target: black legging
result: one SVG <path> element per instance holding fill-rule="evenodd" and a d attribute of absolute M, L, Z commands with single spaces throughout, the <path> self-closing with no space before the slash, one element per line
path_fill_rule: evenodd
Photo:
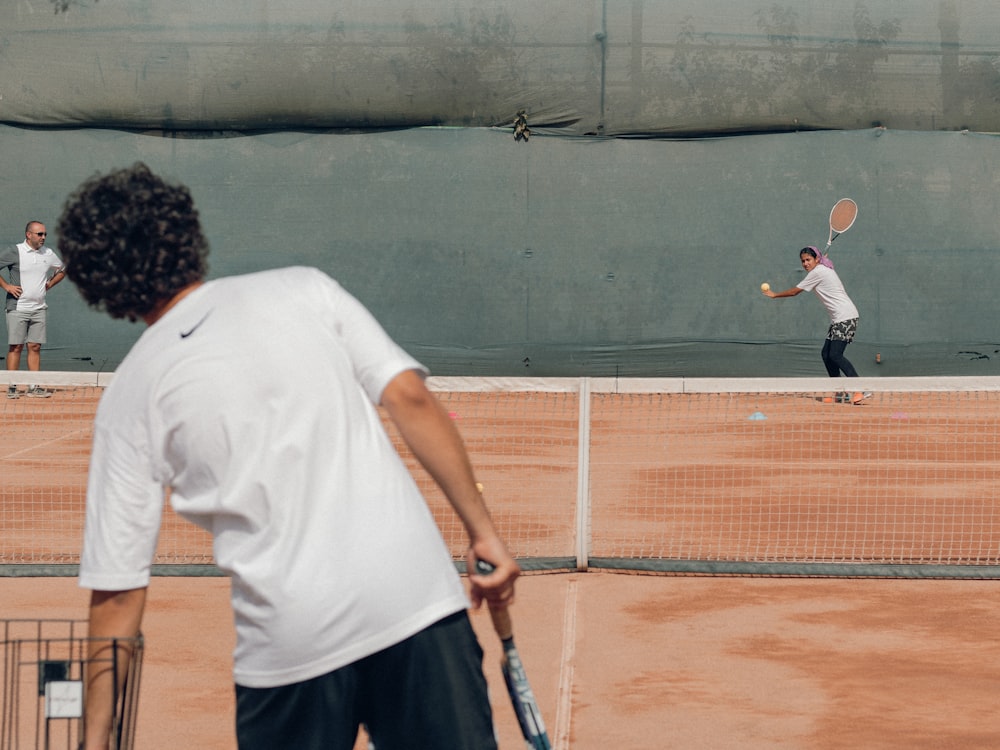
<path fill-rule="evenodd" d="M 840 377 L 841 370 L 846 377 L 858 377 L 858 374 L 852 364 L 844 355 L 848 341 L 826 339 L 821 354 L 825 366 L 830 377 Z"/>

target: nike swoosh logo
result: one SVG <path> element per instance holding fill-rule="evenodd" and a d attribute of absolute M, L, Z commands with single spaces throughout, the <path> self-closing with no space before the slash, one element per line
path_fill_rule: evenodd
<path fill-rule="evenodd" d="M 212 311 L 211 310 L 205 314 L 201 320 L 196 323 L 196 324 L 186 331 L 181 331 L 179 334 L 181 339 L 184 339 L 192 335 L 205 321 L 208 318 Z"/>

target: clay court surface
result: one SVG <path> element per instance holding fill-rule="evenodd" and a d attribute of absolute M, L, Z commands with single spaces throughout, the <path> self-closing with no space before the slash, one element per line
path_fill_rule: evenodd
<path fill-rule="evenodd" d="M 556 748 L 729 748 L 966 750 L 997 747 L 1000 729 L 995 697 L 1000 693 L 999 587 L 995 582 L 672 577 L 600 573 L 523 576 L 515 608 L 517 639 Z M 137 749 L 234 749 L 230 653 L 233 643 L 225 579 L 154 579 L 144 629 L 147 641 L 140 700 Z M 79 617 L 87 597 L 71 579 L 2 579 L 0 593 L 5 613 L 44 618 Z M 472 616 L 486 652 L 486 666 L 502 748 L 520 748 L 515 723 L 497 671 L 498 650 L 485 611 Z"/>
<path fill-rule="evenodd" d="M 517 640 L 556 748 L 771 748 L 960 749 L 1000 747 L 1000 719 L 994 706 L 1000 690 L 1000 582 L 989 580 L 911 580 L 681 576 L 568 570 L 522 576 L 514 611 Z M 955 399 L 946 395 L 880 394 L 862 406 L 825 404 L 815 395 L 739 394 L 728 396 L 610 393 L 593 401 L 586 531 L 592 558 L 922 563 L 997 565 L 1000 525 L 994 517 L 1000 459 L 994 428 L 1000 411 L 992 396 Z M 466 438 L 495 516 L 515 555 L 530 560 L 571 560 L 579 547 L 579 403 L 572 393 L 540 393 L 513 397 L 453 394 L 445 402 Z M 226 579 L 156 577 L 149 592 L 137 749 L 233 748 L 232 635 Z M 4 472 L 1 563 L 74 563 L 79 550 L 86 465 L 95 394 L 65 392 L 42 402 L 21 399 L 3 405 L 8 447 L 1 458 Z M 0 578 L 3 618 L 84 618 L 87 594 L 70 578 Z M 499 674 L 499 648 L 484 611 L 472 616 L 483 647 L 502 748 L 522 748 Z M 161 537 L 160 562 L 209 563 L 206 535 L 168 514 Z M 419 477 L 456 558 L 464 553 L 464 538 L 439 496 Z M 838 479 L 803 486 L 809 470 Z"/>

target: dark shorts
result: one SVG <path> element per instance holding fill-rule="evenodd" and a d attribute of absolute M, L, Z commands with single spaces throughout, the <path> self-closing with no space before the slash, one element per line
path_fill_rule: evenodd
<path fill-rule="evenodd" d="M 857 330 L 859 319 L 856 318 L 832 324 L 829 328 L 826 338 L 832 341 L 839 341 L 852 342 Z"/>
<path fill-rule="evenodd" d="M 238 747 L 242 750 L 353 750 L 360 724 L 366 725 L 377 750 L 493 750 L 497 748 L 485 678 L 482 669 L 482 652 L 465 610 L 442 620 L 401 643 L 322 676 L 296 684 L 272 688 L 249 688 L 236 685 Z"/>

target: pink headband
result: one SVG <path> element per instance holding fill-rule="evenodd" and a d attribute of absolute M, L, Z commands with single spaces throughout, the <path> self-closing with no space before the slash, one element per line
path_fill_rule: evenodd
<path fill-rule="evenodd" d="M 829 268 L 833 269 L 834 265 L 832 261 L 825 255 L 819 251 L 817 247 L 813 246 L 807 246 L 807 248 L 813 251 L 819 263 Z"/>

